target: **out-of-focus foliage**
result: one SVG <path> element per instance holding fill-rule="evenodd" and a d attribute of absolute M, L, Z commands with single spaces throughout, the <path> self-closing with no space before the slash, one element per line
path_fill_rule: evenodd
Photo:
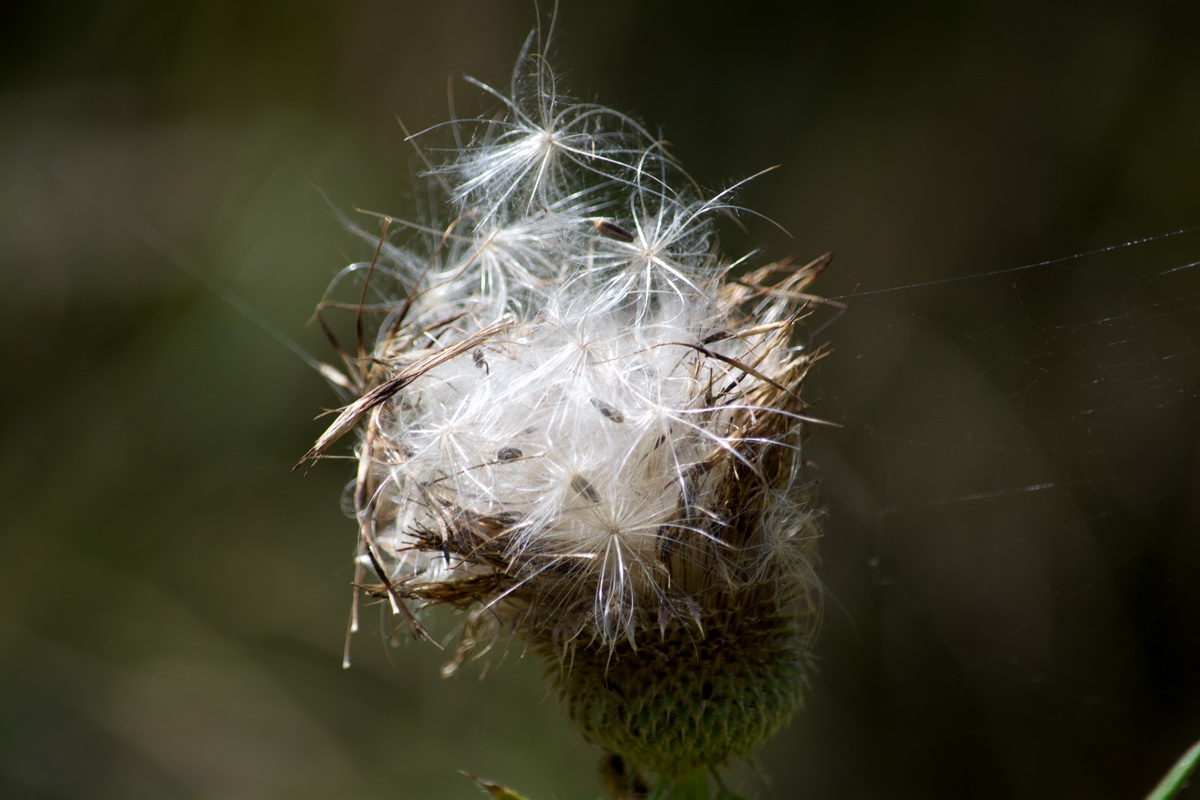
<path fill-rule="evenodd" d="M 287 472 L 324 426 L 312 416 L 337 402 L 316 373 L 181 269 L 190 259 L 320 358 L 330 350 L 308 318 L 333 272 L 368 249 L 343 233 L 327 205 L 413 215 L 420 200 L 407 193 L 415 162 L 393 115 L 416 131 L 448 118 L 446 77 L 469 74 L 502 86 L 535 13 L 521 2 L 168 4 L 131 2 L 26 4 L 4 12 L 7 44 L 0 56 L 0 336 L 3 357 L 0 576 L 0 796 L 39 798 L 468 798 L 477 792 L 460 767 L 541 798 L 598 796 L 594 751 L 571 735 L 521 652 L 495 653 L 486 680 L 437 678 L 444 655 L 427 645 L 389 648 L 387 616 L 369 608 L 350 671 L 340 669 L 355 531 L 337 505 L 352 468 L 328 460 L 304 476 Z M 831 599 L 813 701 L 760 759 L 778 797 L 1125 797 L 1143 794 L 1194 736 L 1200 710 L 1197 467 L 1197 318 L 1177 304 L 1199 293 L 1195 234 L 1051 268 L 849 300 L 852 310 L 823 332 L 837 347 L 820 368 L 821 412 L 848 425 L 813 441 L 832 515 L 822 552 Z M 999 270 L 1200 224 L 1200 71 L 1194 10 L 1171 2 L 1101 8 L 1071 4 L 746 4 L 621 1 L 563 5 L 553 55 L 574 94 L 632 112 L 665 131 L 685 165 L 711 190 L 778 162 L 742 199 L 789 229 L 792 241 L 752 218 L 732 244 L 765 242 L 769 255 L 838 253 L 819 290 L 838 295 Z M 453 100 L 460 116 L 480 110 L 477 91 L 457 80 Z M 965 503 L 981 487 L 998 495 Z"/>

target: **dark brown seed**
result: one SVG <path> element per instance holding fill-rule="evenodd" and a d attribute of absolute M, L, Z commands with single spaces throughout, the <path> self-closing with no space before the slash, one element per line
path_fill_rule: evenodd
<path fill-rule="evenodd" d="M 633 234 L 613 221 L 606 219 L 595 219 L 594 224 L 597 232 L 604 237 L 627 243 L 632 243 L 635 238 Z"/>
<path fill-rule="evenodd" d="M 587 479 L 580 475 L 573 475 L 571 482 L 571 486 L 573 490 L 590 501 L 596 503 L 600 502 L 600 496 L 597 491 Z"/>
<path fill-rule="evenodd" d="M 497 453 L 497 459 L 502 462 L 509 462 L 523 457 L 523 452 L 518 448 L 510 446 L 506 446 L 501 448 Z"/>
<path fill-rule="evenodd" d="M 482 349 L 478 348 L 472 351 L 472 360 L 475 366 L 484 370 L 490 374 L 490 368 L 485 359 Z"/>
<path fill-rule="evenodd" d="M 600 412 L 605 418 L 615 423 L 621 423 L 625 422 L 625 417 L 619 410 L 611 406 L 596 398 L 592 398 L 591 402 Z"/>

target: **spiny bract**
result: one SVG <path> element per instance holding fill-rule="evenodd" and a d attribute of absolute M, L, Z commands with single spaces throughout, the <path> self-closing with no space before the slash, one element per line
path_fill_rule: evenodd
<path fill-rule="evenodd" d="M 354 511 L 361 529 L 360 569 L 376 573 L 380 593 L 420 631 L 419 607 L 441 604 L 468 611 L 461 653 L 484 648 L 500 633 L 515 634 L 550 659 L 572 718 L 589 738 L 661 773 L 744 754 L 791 714 L 807 674 L 807 638 L 818 604 L 808 562 L 817 531 L 800 453 L 809 415 L 799 393 L 803 377 L 819 354 L 803 345 L 797 326 L 816 300 L 804 291 L 827 258 L 799 269 L 784 262 L 746 273 L 717 254 L 713 228 L 716 217 L 737 212 L 725 191 L 707 200 L 644 127 L 609 108 L 564 101 L 544 60 L 527 52 L 514 76 L 512 97 L 478 84 L 504 107 L 499 117 L 454 123 L 458 146 L 425 174 L 434 217 L 419 224 L 388 221 L 374 261 L 346 268 L 383 299 L 358 309 L 382 311 L 373 353 L 349 362 L 358 394 L 309 454 L 316 457 L 356 424 L 360 429 Z M 719 644 L 725 662 L 739 665 L 733 680 L 696 670 L 658 712 L 663 679 L 642 702 L 629 700 L 645 664 L 686 673 Z M 640 710 L 642 732 L 623 730 L 609 675 L 629 675 L 618 700 Z M 654 753 L 657 739 L 705 739 L 691 752 Z M 711 716 L 723 732 L 700 735 Z"/>

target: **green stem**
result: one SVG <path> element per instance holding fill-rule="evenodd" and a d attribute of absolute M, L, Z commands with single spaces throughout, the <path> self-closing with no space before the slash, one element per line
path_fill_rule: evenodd
<path fill-rule="evenodd" d="M 1147 797 L 1147 800 L 1168 800 L 1176 795 L 1185 784 L 1190 773 L 1195 767 L 1200 758 L 1200 742 L 1197 742 L 1181 757 L 1162 780 Z"/>
<path fill-rule="evenodd" d="M 646 800 L 740 800 L 734 795 L 729 793 L 713 770 L 706 766 L 694 770 L 676 778 L 663 780 L 656 784 Z M 717 795 L 711 795 L 714 777 L 716 779 Z"/>
<path fill-rule="evenodd" d="M 709 773 L 707 767 L 692 771 L 672 780 L 661 782 L 651 794 L 651 797 L 661 796 L 665 800 L 710 800 L 709 789 Z"/>

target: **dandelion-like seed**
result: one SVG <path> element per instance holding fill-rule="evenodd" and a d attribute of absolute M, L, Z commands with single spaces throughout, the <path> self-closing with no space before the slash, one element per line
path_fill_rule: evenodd
<path fill-rule="evenodd" d="M 553 72 L 526 47 L 508 96 L 483 85 L 504 106 L 501 117 L 455 124 L 460 148 L 426 174 L 439 218 L 411 224 L 389 222 L 374 261 L 346 271 L 365 280 L 357 312 L 382 311 L 373 349 L 345 359 L 357 395 L 308 454 L 319 458 L 344 433 L 359 429 L 353 510 L 361 531 L 358 585 L 384 600 L 418 634 L 425 608 L 443 605 L 464 612 L 459 650 L 448 671 L 502 637 L 513 637 L 544 658 L 573 725 L 626 766 L 666 780 L 749 755 L 801 704 L 810 674 L 810 641 L 819 612 L 819 593 L 810 568 L 818 524 L 800 449 L 812 419 L 800 389 L 819 352 L 805 345 L 801 325 L 817 300 L 806 289 L 828 258 L 800 267 L 785 262 L 747 271 L 717 255 L 714 219 L 737 211 L 726 192 L 705 200 L 655 137 L 630 118 L 601 106 L 573 104 L 557 95 Z"/>

